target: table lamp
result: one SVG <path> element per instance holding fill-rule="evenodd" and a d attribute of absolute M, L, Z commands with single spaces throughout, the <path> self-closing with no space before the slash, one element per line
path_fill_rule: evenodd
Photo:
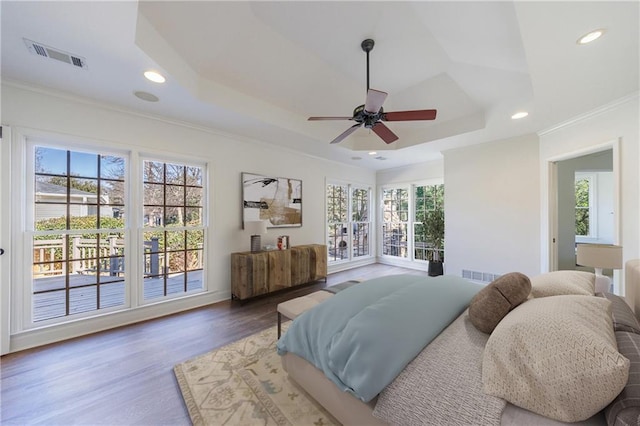
<path fill-rule="evenodd" d="M 596 276 L 595 287 L 595 292 L 606 292 L 610 291 L 611 281 L 609 277 L 602 274 L 602 269 L 622 269 L 622 246 L 603 244 L 577 244 L 577 264 L 583 266 L 594 267 Z"/>
<path fill-rule="evenodd" d="M 262 221 L 249 221 L 245 223 L 245 230 L 249 231 L 251 235 L 251 252 L 257 252 L 261 251 L 261 235 L 268 233 L 267 232 L 267 221 L 260 220 Z"/>

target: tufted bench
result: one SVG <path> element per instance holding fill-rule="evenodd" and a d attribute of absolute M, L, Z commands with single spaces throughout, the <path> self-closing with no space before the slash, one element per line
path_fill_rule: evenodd
<path fill-rule="evenodd" d="M 310 294 L 292 299 L 281 303 L 277 305 L 277 313 L 278 339 L 281 335 L 281 327 L 282 317 L 292 320 L 304 312 L 332 296 L 338 292 L 363 281 L 363 279 L 354 279 L 324 289 Z"/>

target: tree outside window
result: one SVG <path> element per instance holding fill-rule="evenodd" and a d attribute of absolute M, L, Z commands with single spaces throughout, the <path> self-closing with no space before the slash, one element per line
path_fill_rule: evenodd
<path fill-rule="evenodd" d="M 578 236 L 591 236 L 590 221 L 591 197 L 591 179 L 587 178 L 577 178 L 575 181 L 575 234 Z"/>

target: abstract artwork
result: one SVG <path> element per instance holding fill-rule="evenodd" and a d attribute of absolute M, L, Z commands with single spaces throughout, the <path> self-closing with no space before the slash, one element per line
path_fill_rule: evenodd
<path fill-rule="evenodd" d="M 302 227 L 302 181 L 297 179 L 283 178 L 247 173 L 242 173 L 243 195 L 243 223 L 262 220 L 267 221 L 267 228 L 288 227 Z"/>

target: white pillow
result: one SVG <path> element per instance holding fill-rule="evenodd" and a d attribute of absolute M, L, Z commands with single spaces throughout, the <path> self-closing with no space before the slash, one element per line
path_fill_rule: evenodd
<path fill-rule="evenodd" d="M 589 295 L 593 296 L 595 293 L 595 274 L 589 272 L 568 270 L 556 271 L 543 274 L 530 278 L 532 287 L 531 294 L 533 298 L 561 295 Z"/>
<path fill-rule="evenodd" d="M 491 335 L 485 348 L 482 367 L 484 392 L 502 398 L 518 406 L 550 418 L 566 422 L 574 422 L 587 419 L 605 407 L 623 390 L 628 378 L 629 360 L 618 352 L 610 312 L 610 302 L 603 298 L 568 295 L 529 300 L 518 306 L 503 318 Z"/>

